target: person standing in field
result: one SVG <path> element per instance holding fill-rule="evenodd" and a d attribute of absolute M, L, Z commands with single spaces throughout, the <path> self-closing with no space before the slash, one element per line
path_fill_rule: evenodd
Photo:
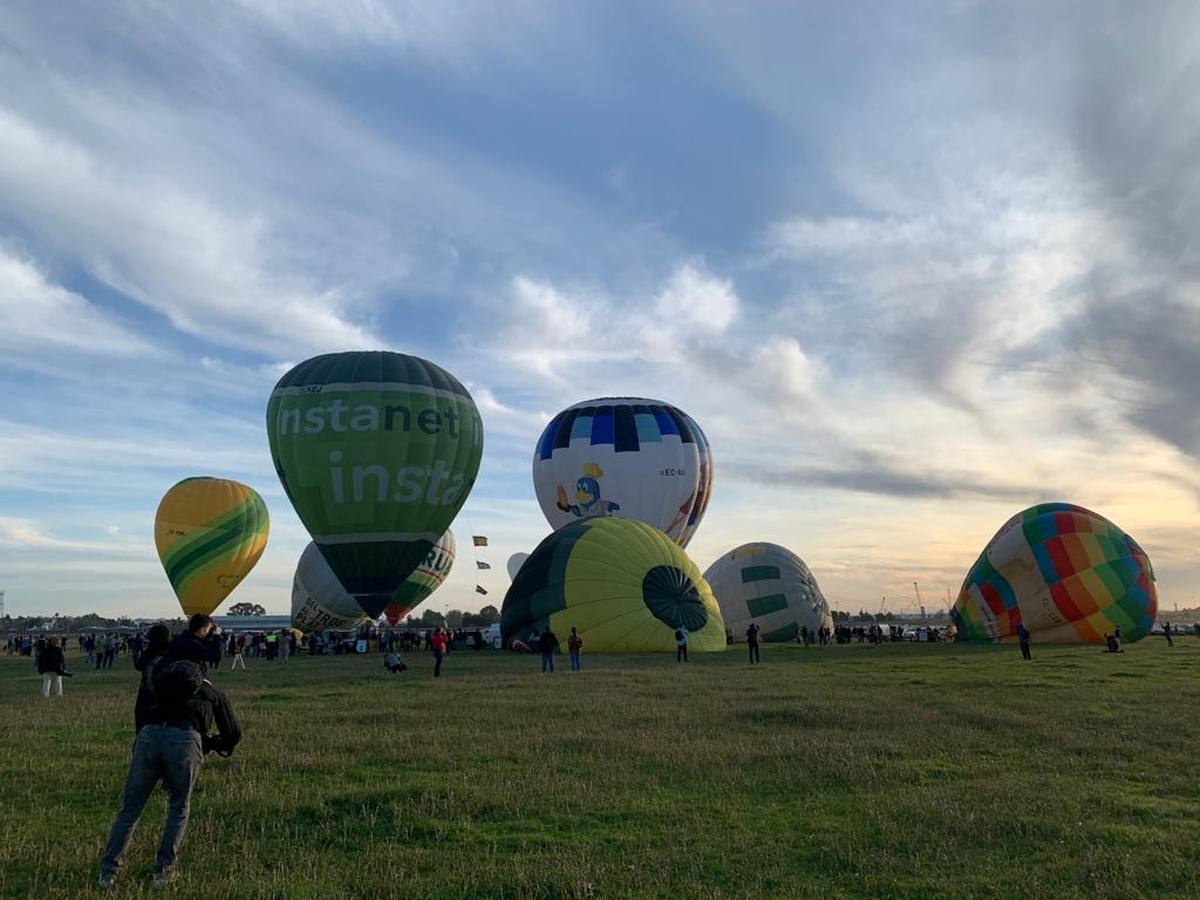
<path fill-rule="evenodd" d="M 682 624 L 675 630 L 675 636 L 677 647 L 677 662 L 688 662 L 688 630 L 686 625 Z"/>
<path fill-rule="evenodd" d="M 538 641 L 538 648 L 541 653 L 542 659 L 542 673 L 550 672 L 554 673 L 554 653 L 559 641 L 556 636 L 548 626 L 540 635 Z"/>
<path fill-rule="evenodd" d="M 42 695 L 45 699 L 50 697 L 52 686 L 57 697 L 62 697 L 62 678 L 66 675 L 65 668 L 65 655 L 57 637 L 51 637 L 46 646 L 37 657 L 37 669 L 43 680 Z"/>
<path fill-rule="evenodd" d="M 440 677 L 440 672 L 442 663 L 447 647 L 447 638 L 443 628 L 438 627 L 433 633 L 430 639 L 430 646 L 435 657 L 434 677 Z"/>
<path fill-rule="evenodd" d="M 113 823 L 100 863 L 99 888 L 113 888 L 121 859 L 147 800 L 160 779 L 169 794 L 169 806 L 155 861 L 154 887 L 163 887 L 174 877 L 177 855 L 187 827 L 191 794 L 205 754 L 214 751 L 224 756 L 231 755 L 242 734 L 226 696 L 205 679 L 200 665 L 189 660 L 164 661 L 156 667 L 153 682 L 155 701 L 147 721 L 138 732 L 124 788 L 122 807 Z M 209 735 L 214 723 L 219 733 Z"/>
<path fill-rule="evenodd" d="M 245 668 L 244 659 L 241 652 L 241 648 L 236 635 L 231 634 L 226 643 L 225 651 L 227 656 L 231 658 L 230 667 L 231 672 L 240 665 L 244 672 Z"/>
<path fill-rule="evenodd" d="M 572 627 L 568 640 L 568 647 L 571 671 L 581 671 L 581 653 L 583 642 L 575 627 Z"/>
<path fill-rule="evenodd" d="M 759 634 L 760 628 L 756 623 L 751 622 L 746 631 L 747 640 L 750 664 L 761 663 L 759 641 Z"/>
<path fill-rule="evenodd" d="M 1016 631 L 1023 659 L 1026 660 L 1031 660 L 1030 643 L 1030 634 L 1022 622 L 1017 627 Z"/>
<path fill-rule="evenodd" d="M 281 663 L 286 664 L 290 655 L 291 641 L 291 631 L 284 629 L 278 633 L 279 656 Z"/>
<path fill-rule="evenodd" d="M 1169 622 L 1164 622 L 1163 627 L 1163 633 L 1169 647 L 1174 645 L 1173 644 L 1171 626 Z"/>

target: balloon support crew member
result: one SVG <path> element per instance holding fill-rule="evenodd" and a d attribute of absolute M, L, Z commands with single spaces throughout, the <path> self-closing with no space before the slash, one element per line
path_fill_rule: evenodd
<path fill-rule="evenodd" d="M 443 629 L 439 627 L 433 634 L 430 639 L 430 644 L 435 658 L 434 677 L 440 677 L 440 671 L 442 663 L 447 647 L 447 639 Z"/>
<path fill-rule="evenodd" d="M 746 631 L 747 642 L 750 664 L 761 663 L 759 640 L 759 626 L 752 622 L 748 627 Z"/>
<path fill-rule="evenodd" d="M 688 662 L 688 630 L 686 626 L 682 624 L 676 629 L 675 634 L 677 649 L 677 662 Z"/>
<path fill-rule="evenodd" d="M 573 625 L 568 641 L 568 647 L 570 662 L 570 671 L 581 671 L 581 650 L 584 642 Z"/>
<path fill-rule="evenodd" d="M 1030 643 L 1030 634 L 1023 623 L 1018 625 L 1015 632 L 1018 638 L 1021 652 L 1024 660 L 1031 660 Z"/>
<path fill-rule="evenodd" d="M 542 657 L 542 673 L 550 672 L 554 673 L 554 653 L 558 643 L 558 639 L 548 625 L 538 638 L 538 648 Z"/>

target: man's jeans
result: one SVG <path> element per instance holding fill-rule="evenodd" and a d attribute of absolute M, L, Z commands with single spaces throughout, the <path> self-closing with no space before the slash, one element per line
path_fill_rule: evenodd
<path fill-rule="evenodd" d="M 123 805 L 114 822 L 101 861 L 101 872 L 112 874 L 119 868 L 122 856 L 145 805 L 160 779 L 169 794 L 169 804 L 155 866 L 156 871 L 165 871 L 174 865 L 187 825 L 191 792 L 203 760 L 201 737 L 195 729 L 149 724 L 142 727 L 137 736 L 124 789 Z"/>
<path fill-rule="evenodd" d="M 554 672 L 554 665 L 553 652 L 548 653 L 542 653 L 542 672 Z"/>
<path fill-rule="evenodd" d="M 581 660 L 579 652 L 570 652 L 570 667 L 572 671 L 581 671 Z"/>

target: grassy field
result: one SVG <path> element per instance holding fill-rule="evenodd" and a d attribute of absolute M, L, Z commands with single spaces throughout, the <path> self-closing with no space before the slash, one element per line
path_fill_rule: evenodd
<path fill-rule="evenodd" d="M 679 666 L 666 657 L 585 656 L 585 672 L 541 677 L 534 658 L 489 652 L 452 654 L 435 683 L 427 655 L 413 654 L 409 673 L 387 677 L 379 657 L 299 659 L 284 667 L 250 659 L 248 671 L 213 676 L 234 701 L 247 736 L 233 760 L 208 759 L 195 795 L 175 895 L 256 897 L 987 896 L 1197 896 L 1200 885 L 1200 639 L 1183 638 L 1171 649 L 1152 638 L 1115 657 L 1091 648 L 1035 648 L 1035 661 L 1023 665 L 1015 648 L 925 646 L 769 648 L 754 668 L 735 650 Z M 44 702 L 27 659 L 0 658 L 0 896 L 76 897 L 94 894 L 97 857 L 118 803 L 131 745 L 135 674 L 126 658 L 107 674 L 77 668 L 62 701 Z M 118 895 L 148 894 L 153 852 L 165 804 L 161 792 L 152 801 L 130 848 Z"/>

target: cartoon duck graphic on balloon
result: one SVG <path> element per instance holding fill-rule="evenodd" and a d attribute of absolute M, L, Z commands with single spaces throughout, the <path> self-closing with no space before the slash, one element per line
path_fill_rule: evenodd
<path fill-rule="evenodd" d="M 557 489 L 557 507 L 564 512 L 570 512 L 580 518 L 595 516 L 610 516 L 620 510 L 620 505 L 613 501 L 603 499 L 601 495 L 600 480 L 605 475 L 602 469 L 597 463 L 589 463 L 582 466 L 583 475 L 575 482 L 575 503 L 569 503 L 566 489 L 560 484 Z"/>

